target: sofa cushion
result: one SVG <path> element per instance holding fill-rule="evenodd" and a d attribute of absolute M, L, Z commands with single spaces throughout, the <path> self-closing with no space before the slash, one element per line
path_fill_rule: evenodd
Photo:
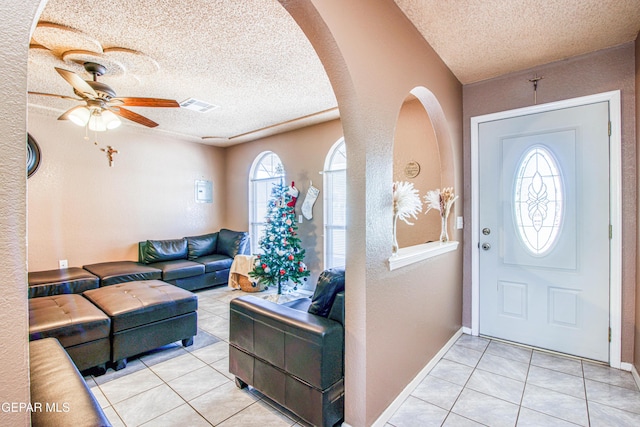
<path fill-rule="evenodd" d="M 246 232 L 241 232 L 225 229 L 221 229 L 218 235 L 216 253 L 233 258 L 239 254 L 248 254 L 249 250 L 249 234 Z"/>
<path fill-rule="evenodd" d="M 201 275 L 205 274 L 205 266 L 197 262 L 186 260 L 173 260 L 171 261 L 165 261 L 152 264 L 153 267 L 158 268 L 162 270 L 162 280 L 169 281 Z"/>
<path fill-rule="evenodd" d="M 325 317 L 329 315 L 337 293 L 345 290 L 345 285 L 344 268 L 334 268 L 323 271 L 319 277 L 309 310 L 308 311 L 309 313 Z"/>
<path fill-rule="evenodd" d="M 28 298 L 38 297 L 62 294 L 81 293 L 89 289 L 93 289 L 99 287 L 99 278 L 84 269 L 77 267 L 71 267 L 71 268 L 32 272 L 28 272 Z"/>
<path fill-rule="evenodd" d="M 107 286 L 119 283 L 141 280 L 145 280 L 160 279 L 162 272 L 160 269 L 131 261 L 113 261 L 82 266 L 84 269 L 94 274 L 100 278 L 100 286 Z"/>
<path fill-rule="evenodd" d="M 65 294 L 33 298 L 29 300 L 29 337 L 30 341 L 50 337 L 57 337 L 64 347 L 68 347 L 108 337 L 110 330 L 110 320 L 108 316 L 79 294 Z"/>
<path fill-rule="evenodd" d="M 209 273 L 210 272 L 223 270 L 230 269 L 233 259 L 225 255 L 217 254 L 210 255 L 198 258 L 195 262 L 202 263 L 205 267 L 205 272 Z"/>
<path fill-rule="evenodd" d="M 31 412 L 31 426 L 107 426 L 111 424 L 80 373 L 63 348 L 54 338 L 47 338 L 29 343 L 30 395 L 32 403 L 39 402 L 42 406 L 42 410 L 35 410 Z M 45 404 L 55 406 L 56 410 L 46 410 Z"/>
<path fill-rule="evenodd" d="M 147 264 L 164 261 L 168 261 L 180 259 L 187 259 L 188 253 L 187 241 L 185 237 L 181 239 L 163 240 L 147 240 L 144 249 L 144 256 L 141 262 Z"/>
<path fill-rule="evenodd" d="M 186 237 L 187 241 L 188 249 L 188 259 L 193 260 L 200 257 L 212 254 L 216 251 L 218 236 L 218 232 L 207 234 L 206 235 Z"/>

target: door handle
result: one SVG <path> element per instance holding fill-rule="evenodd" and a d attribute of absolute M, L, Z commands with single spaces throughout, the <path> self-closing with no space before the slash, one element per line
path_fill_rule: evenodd
<path fill-rule="evenodd" d="M 482 249 L 486 251 L 490 249 L 491 247 L 491 245 L 490 244 L 485 242 L 486 243 L 483 243 L 481 247 L 482 247 Z"/>

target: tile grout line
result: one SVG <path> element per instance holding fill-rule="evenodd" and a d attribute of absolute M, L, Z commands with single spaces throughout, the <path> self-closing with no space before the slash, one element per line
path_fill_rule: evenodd
<path fill-rule="evenodd" d="M 460 398 L 460 397 L 466 388 L 474 372 L 478 369 L 477 367 L 480 361 L 485 354 L 492 340 L 489 340 L 477 362 L 476 362 L 471 373 L 467 379 L 460 392 L 451 406 L 449 410 L 447 415 L 441 424 L 443 425 L 452 412 L 457 415 L 462 417 L 466 419 L 470 419 L 470 418 L 464 416 L 453 412 L 453 409 Z M 478 421 L 472 419 L 470 420 L 482 424 Z M 460 347 L 466 347 L 462 345 Z"/>
<path fill-rule="evenodd" d="M 522 390 L 522 394 L 520 397 L 517 414 L 515 422 L 516 427 L 517 425 L 521 415 L 522 405 L 524 400 L 524 396 L 527 386 L 529 378 L 529 374 L 531 369 L 531 364 L 533 357 L 533 351 L 531 351 L 529 358 L 527 370 L 524 381 L 523 389 Z"/>

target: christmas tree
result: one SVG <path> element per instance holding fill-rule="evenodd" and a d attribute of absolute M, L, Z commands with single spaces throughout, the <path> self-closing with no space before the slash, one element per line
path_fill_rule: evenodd
<path fill-rule="evenodd" d="M 292 281 L 294 291 L 310 273 L 303 261 L 305 252 L 301 245 L 301 241 L 297 236 L 297 225 L 295 219 L 295 204 L 298 193 L 294 186 L 288 187 L 281 182 L 274 185 L 267 208 L 265 232 L 258 242 L 261 252 L 257 257 L 253 270 L 249 272 L 249 276 L 256 279 L 267 287 L 277 285 L 279 294 L 291 287 L 287 284 Z"/>

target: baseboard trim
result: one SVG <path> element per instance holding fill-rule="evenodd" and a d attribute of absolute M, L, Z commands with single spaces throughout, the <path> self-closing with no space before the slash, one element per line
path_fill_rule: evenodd
<path fill-rule="evenodd" d="M 472 329 L 468 327 L 462 327 L 461 329 L 463 334 L 472 335 Z"/>
<path fill-rule="evenodd" d="M 632 372 L 633 368 L 634 368 L 633 364 L 626 362 L 621 362 L 620 365 L 619 369 L 622 370 L 630 372 Z"/>
<path fill-rule="evenodd" d="M 640 376 L 634 364 L 628 364 L 629 365 L 631 366 L 630 372 L 631 370 L 631 372 L 637 387 L 640 389 Z M 627 364 L 628 363 L 625 363 L 623 364 Z"/>
<path fill-rule="evenodd" d="M 454 344 L 463 333 L 464 328 L 460 328 L 416 376 L 403 390 L 372 425 L 372 427 L 383 427 L 407 398 L 418 386 L 441 359 Z M 349 427 L 349 425 L 343 422 L 342 426 Z"/>

